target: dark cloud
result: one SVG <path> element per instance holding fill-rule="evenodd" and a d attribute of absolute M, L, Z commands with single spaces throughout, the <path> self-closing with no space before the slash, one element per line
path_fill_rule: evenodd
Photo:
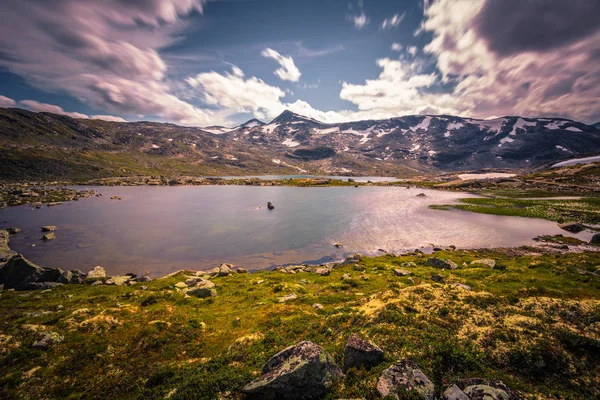
<path fill-rule="evenodd" d="M 600 30 L 600 0 L 487 0 L 475 20 L 475 29 L 484 39 L 492 51 L 501 55 L 506 55 L 529 51 L 548 51 L 579 40 L 595 32 Z"/>

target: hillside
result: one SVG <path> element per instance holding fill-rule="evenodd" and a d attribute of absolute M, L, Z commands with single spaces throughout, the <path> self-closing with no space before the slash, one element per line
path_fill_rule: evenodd
<path fill-rule="evenodd" d="M 449 116 L 408 116 L 385 120 L 327 124 L 286 111 L 269 123 L 253 120 L 234 128 L 215 126 L 203 128 L 151 122 L 123 123 L 81 119 L 46 113 L 35 113 L 19 109 L 0 109 L 0 153 L 3 163 L 0 179 L 9 181 L 35 179 L 40 180 L 68 180 L 83 181 L 95 178 L 142 175 L 178 176 L 268 174 L 330 174 L 396 176 L 406 177 L 421 173 L 489 168 L 517 168 L 526 169 L 562 160 L 600 153 L 600 131 L 592 126 L 564 119 L 506 117 L 493 120 L 478 120 Z"/>

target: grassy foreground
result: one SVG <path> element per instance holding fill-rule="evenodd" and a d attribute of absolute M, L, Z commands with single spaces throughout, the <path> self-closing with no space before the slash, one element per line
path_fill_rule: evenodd
<path fill-rule="evenodd" d="M 358 265 L 336 267 L 328 277 L 306 272 L 294 274 L 265 271 L 210 279 L 217 285 L 218 297 L 203 299 L 183 296 L 174 285 L 185 280 L 187 273 L 132 286 L 67 285 L 45 292 L 1 292 L 0 302 L 0 398 L 47 399 L 239 399 L 241 387 L 255 378 L 266 360 L 281 349 L 305 339 L 321 345 L 341 366 L 345 339 L 354 331 L 377 343 L 386 352 L 386 361 L 370 372 L 351 370 L 333 388 L 327 398 L 378 398 L 375 384 L 382 370 L 400 357 L 412 357 L 440 390 L 442 386 L 465 376 L 501 380 L 529 399 L 557 398 L 588 399 L 600 397 L 600 276 L 592 274 L 600 266 L 600 253 L 528 255 L 524 249 L 499 253 L 490 250 L 439 252 L 434 256 L 450 259 L 463 266 L 453 272 L 424 266 L 427 256 L 385 256 L 361 259 Z M 51 331 L 65 338 L 45 350 L 33 349 L 32 344 Z M 492 258 L 507 269 L 497 269 L 468 263 L 478 258 Z M 392 269 L 400 267 L 412 271 L 412 277 L 395 276 Z M 442 274 L 446 284 L 432 282 L 432 274 Z M 472 292 L 452 285 L 454 281 L 472 286 Z M 295 293 L 298 298 L 281 303 L 278 298 Z M 312 307 L 320 302 L 322 309 Z"/>

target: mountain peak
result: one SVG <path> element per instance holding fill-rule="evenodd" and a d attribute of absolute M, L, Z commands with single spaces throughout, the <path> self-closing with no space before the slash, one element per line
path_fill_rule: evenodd
<path fill-rule="evenodd" d="M 270 123 L 284 124 L 296 121 L 309 122 L 317 123 L 321 123 L 321 122 L 311 118 L 301 115 L 300 115 L 288 110 L 285 110 Z"/>
<path fill-rule="evenodd" d="M 254 118 L 247 121 L 239 126 L 241 128 L 251 128 L 259 126 L 265 125 L 265 123 L 255 118 Z"/>

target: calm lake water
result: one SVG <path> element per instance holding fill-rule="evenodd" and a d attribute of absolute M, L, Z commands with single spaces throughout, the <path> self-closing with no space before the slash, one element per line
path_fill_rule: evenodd
<path fill-rule="evenodd" d="M 180 269 L 208 269 L 223 261 L 252 269 L 268 268 L 280 264 L 336 260 L 349 253 L 376 253 L 379 248 L 395 252 L 430 245 L 454 245 L 464 248 L 496 246 L 514 246 L 532 243 L 531 238 L 543 234 L 568 234 L 549 221 L 477 214 L 458 211 L 438 211 L 428 209 L 428 205 L 452 203 L 467 194 L 428 190 L 387 187 L 336 187 L 314 188 L 228 186 L 188 186 L 184 187 L 96 187 L 103 197 L 80 200 L 53 207 L 13 207 L 0 211 L 0 225 L 21 227 L 23 231 L 11 238 L 11 247 L 42 266 L 89 270 L 99 264 L 111 274 L 131 272 L 161 275 Z M 40 225 L 56 225 L 56 240 L 41 242 Z M 332 246 L 336 241 L 344 244 L 342 250 Z M 270 212 L 266 207 L 269 200 L 276 208 Z M 122 200 L 109 200 L 112 195 L 122 196 Z M 416 197 L 423 191 L 428 197 Z M 586 232 L 577 236 L 586 239 Z"/>

